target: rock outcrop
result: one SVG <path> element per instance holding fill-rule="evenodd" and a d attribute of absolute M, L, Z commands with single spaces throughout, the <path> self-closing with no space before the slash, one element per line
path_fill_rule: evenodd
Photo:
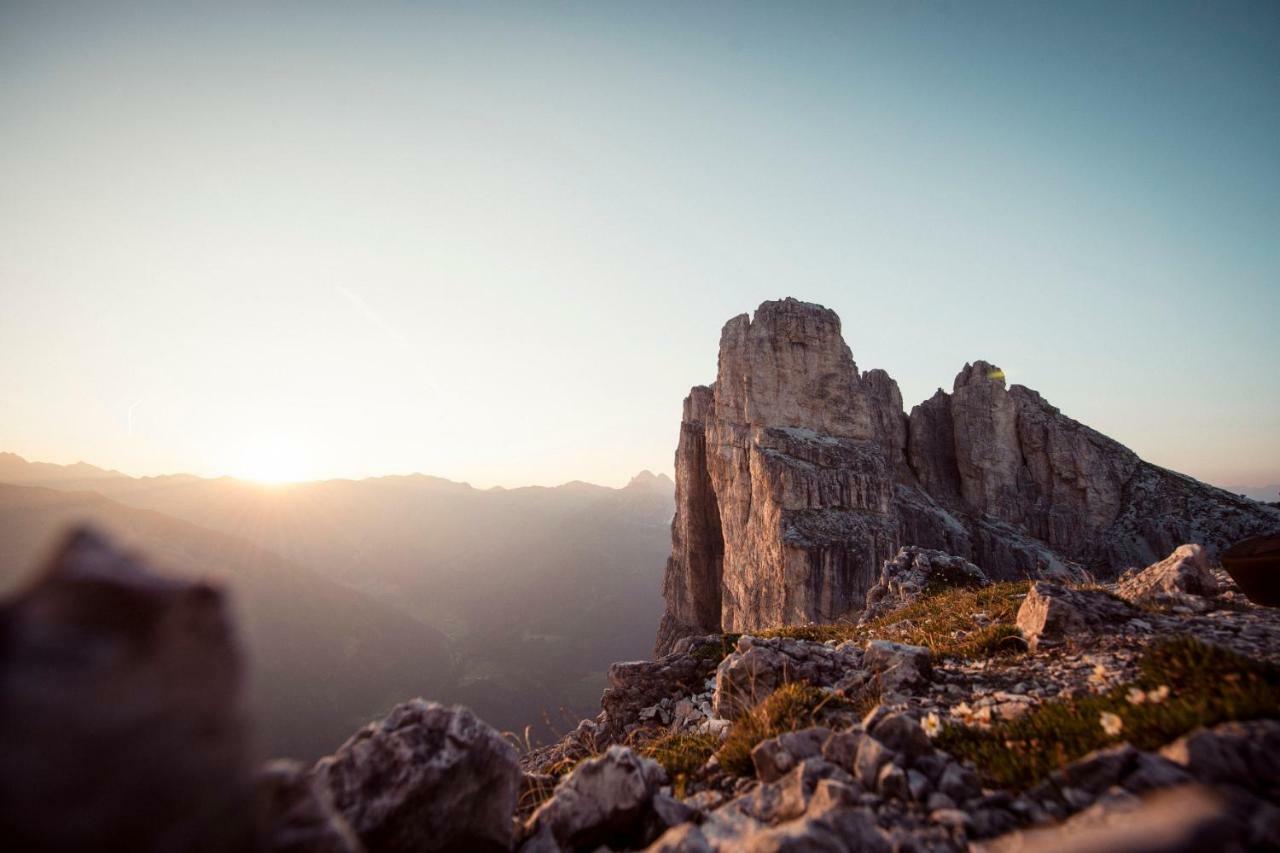
<path fill-rule="evenodd" d="M 655 646 L 663 654 L 682 636 L 835 620 L 857 616 L 883 562 L 903 546 L 937 549 L 980 565 L 990 579 L 1069 578 L 1084 569 L 1111 578 L 1130 565 L 1148 565 L 1183 541 L 1200 542 L 1211 552 L 1248 535 L 1280 528 L 1280 511 L 1144 462 L 1120 444 L 1065 416 L 1030 388 L 1007 386 L 1003 370 L 982 360 L 965 365 L 949 393 L 940 391 L 905 415 L 898 386 L 883 370 L 858 371 L 834 311 L 788 298 L 762 304 L 754 314 L 732 318 L 722 330 L 716 382 L 693 388 L 685 402 L 676 457 L 677 508 L 664 586 L 666 608 Z"/>
<path fill-rule="evenodd" d="M 1211 597 L 1219 594 L 1220 586 L 1209 569 L 1205 550 L 1199 544 L 1184 544 L 1166 558 L 1139 571 L 1131 571 L 1122 576 L 1117 586 L 1117 595 L 1138 604 L 1180 603 L 1196 597 Z"/>
<path fill-rule="evenodd" d="M 319 760 L 312 774 L 327 790 L 335 807 L 371 853 L 393 853 L 458 849 L 504 851 L 512 846 L 513 826 L 511 821 L 521 776 L 515 749 L 498 732 L 461 707 L 450 708 L 418 699 L 398 705 L 384 720 L 370 724 L 350 738 L 335 754 Z"/>

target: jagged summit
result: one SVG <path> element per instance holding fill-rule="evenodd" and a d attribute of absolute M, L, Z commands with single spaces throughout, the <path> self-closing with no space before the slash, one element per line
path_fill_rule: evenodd
<path fill-rule="evenodd" d="M 972 560 L 997 578 L 1073 575 L 1084 569 L 1105 576 L 1153 561 L 1182 542 L 1196 541 L 1214 551 L 1239 538 L 1280 527 L 1279 511 L 1147 463 L 1121 444 L 1067 417 L 1032 389 L 1008 384 L 1001 368 L 985 360 L 970 362 L 957 374 L 950 393 L 941 390 L 905 415 L 898 384 L 883 369 L 859 372 L 835 311 L 787 297 L 730 319 L 722 329 L 716 381 L 693 389 L 685 400 L 676 459 L 677 509 L 664 588 L 666 608 L 656 646 L 663 653 L 681 636 L 837 619 L 858 612 L 880 565 L 904 544 L 935 548 Z"/>
<path fill-rule="evenodd" d="M 624 488 L 631 489 L 654 490 L 666 490 L 673 489 L 675 485 L 673 480 L 665 474 L 656 474 L 646 468 L 633 476 Z"/>

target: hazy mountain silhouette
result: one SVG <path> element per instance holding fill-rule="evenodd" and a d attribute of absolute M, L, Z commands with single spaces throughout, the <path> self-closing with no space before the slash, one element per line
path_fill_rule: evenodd
<path fill-rule="evenodd" d="M 232 591 L 237 613 L 242 621 L 251 664 L 250 696 L 261 711 L 263 748 L 270 753 L 310 757 L 332 749 L 363 722 L 411 694 L 453 694 L 457 689 L 449 642 L 443 634 L 356 591 L 341 586 L 243 540 L 149 511 L 124 506 L 94 493 L 0 484 L 0 580 L 7 592 L 40 567 L 45 555 L 68 527 L 88 520 L 164 568 L 225 581 Z"/>
<path fill-rule="evenodd" d="M 320 690 L 349 691 L 331 713 L 361 713 L 359 697 L 370 707 L 419 693 L 445 701 L 465 702 L 499 728 L 518 730 L 549 715 L 553 729 L 572 724 L 597 706 L 609 662 L 646 656 L 661 608 L 660 586 L 674 504 L 673 481 L 644 471 L 622 490 L 575 482 L 556 487 L 477 490 L 467 484 L 419 475 L 267 486 L 230 478 L 206 479 L 183 475 L 136 478 L 86 465 L 60 466 L 26 462 L 12 454 L 0 454 L 0 481 L 28 484 L 27 490 L 7 490 L 0 526 L 13 539 L 0 548 L 0 576 L 28 567 L 62 525 L 83 517 L 98 518 L 109 532 L 131 538 L 157 560 L 229 577 L 245 601 L 251 641 L 263 666 L 305 670 L 282 680 Z M 268 738 L 275 750 L 308 755 L 335 745 L 276 732 Z M 292 705 L 278 678 L 266 685 L 266 702 L 281 704 L 280 720 L 290 720 Z M 342 617 L 347 597 L 359 604 L 343 623 L 348 647 L 325 631 L 325 621 Z M 402 633 L 365 640 L 360 632 L 365 617 L 371 627 L 385 618 Z M 291 594 L 303 589 L 324 600 L 310 606 Z M 349 733 L 353 727 L 346 719 L 332 731 Z"/>

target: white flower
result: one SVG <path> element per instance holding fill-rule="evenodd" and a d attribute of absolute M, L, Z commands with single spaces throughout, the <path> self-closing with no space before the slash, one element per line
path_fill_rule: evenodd
<path fill-rule="evenodd" d="M 960 702 L 951 708 L 951 714 L 955 716 L 966 717 L 972 715 L 973 711 L 969 704 L 966 702 Z"/>
<path fill-rule="evenodd" d="M 1158 704 L 1164 701 L 1168 698 L 1170 691 L 1168 685 L 1163 685 L 1147 693 L 1147 698 L 1151 703 Z"/>
<path fill-rule="evenodd" d="M 1127 701 L 1133 705 L 1140 705 L 1147 701 L 1149 695 L 1139 688 L 1135 687 L 1131 687 L 1127 692 L 1126 697 Z"/>
<path fill-rule="evenodd" d="M 1096 664 L 1090 677 L 1090 681 L 1100 684 L 1105 682 L 1108 673 L 1106 667 L 1099 663 L 1100 664 Z"/>
<path fill-rule="evenodd" d="M 1123 720 L 1117 715 L 1110 712 L 1102 712 L 1100 715 L 1100 724 L 1104 731 L 1109 736 L 1115 736 L 1120 734 L 1123 730 Z"/>
<path fill-rule="evenodd" d="M 924 716 L 921 722 L 922 728 L 928 737 L 933 738 L 937 736 L 942 730 L 942 723 L 937 713 L 930 712 Z"/>

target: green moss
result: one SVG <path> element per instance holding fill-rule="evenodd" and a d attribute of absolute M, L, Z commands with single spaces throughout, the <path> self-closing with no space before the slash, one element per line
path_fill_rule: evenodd
<path fill-rule="evenodd" d="M 1280 668 L 1189 637 L 1177 637 L 1155 643 L 1142 654 L 1139 679 L 1104 693 L 1045 703 L 1016 720 L 998 723 L 985 730 L 949 724 L 938 737 L 937 746 L 961 758 L 973 760 L 989 784 L 1020 789 L 1030 786 L 1056 770 L 1094 750 L 1125 741 L 1142 750 L 1153 750 L 1196 728 L 1226 721 L 1276 716 L 1280 709 Z M 1107 734 L 1101 723 L 1103 713 L 1116 715 L 1122 727 L 1117 734 Z M 1151 693 L 1167 687 L 1167 696 L 1161 701 L 1151 701 Z M 1145 701 L 1131 702 L 1131 690 L 1142 691 Z"/>
<path fill-rule="evenodd" d="M 848 710 L 853 705 L 841 697 L 804 683 L 794 682 L 780 687 L 736 721 L 717 753 L 722 769 L 736 775 L 751 775 L 754 770 L 750 755 L 752 749 L 763 740 L 785 733 L 820 724 L 826 713 L 837 710 Z"/>

